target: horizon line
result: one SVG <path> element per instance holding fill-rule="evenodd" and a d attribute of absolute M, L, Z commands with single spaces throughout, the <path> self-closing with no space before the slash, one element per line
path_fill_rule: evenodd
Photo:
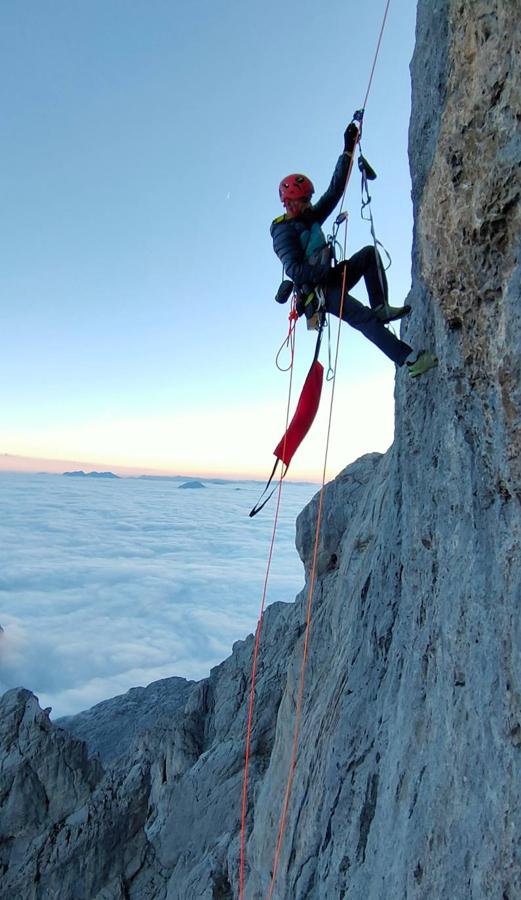
<path fill-rule="evenodd" d="M 93 472 L 108 472 L 123 478 L 138 478 L 144 476 L 162 478 L 179 478 L 207 480 L 221 479 L 227 481 L 248 480 L 262 482 L 266 480 L 266 476 L 262 473 L 247 471 L 232 473 L 228 472 L 204 470 L 192 471 L 187 473 L 172 469 L 159 469 L 148 466 L 133 466 L 76 460 L 69 460 L 27 456 L 2 452 L 0 456 L 0 472 L 9 472 L 13 474 L 64 474 L 71 471 L 84 471 L 88 475 L 87 469 Z M 299 477 L 289 477 L 284 479 L 289 482 L 319 483 L 317 476 L 303 474 Z"/>

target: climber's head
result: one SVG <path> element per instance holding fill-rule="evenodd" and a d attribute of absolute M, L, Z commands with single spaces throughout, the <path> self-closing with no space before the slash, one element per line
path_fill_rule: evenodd
<path fill-rule="evenodd" d="M 314 187 L 311 181 L 307 176 L 300 174 L 291 174 L 282 180 L 279 186 L 279 194 L 281 201 L 285 207 L 289 216 L 297 216 L 310 205 L 311 198 L 314 192 Z"/>

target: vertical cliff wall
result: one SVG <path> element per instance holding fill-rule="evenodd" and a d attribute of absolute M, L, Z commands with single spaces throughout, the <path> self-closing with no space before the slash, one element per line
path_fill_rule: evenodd
<path fill-rule="evenodd" d="M 520 205 L 520 3 L 511 2 L 423 2 L 418 5 L 417 42 L 412 66 L 413 100 L 410 143 L 415 221 L 412 295 L 413 313 L 403 331 L 414 347 L 435 347 L 441 361 L 438 370 L 417 383 L 397 374 L 395 443 L 387 458 L 366 471 L 367 486 L 362 494 L 356 466 L 349 469 L 328 489 L 322 559 L 337 557 L 336 569 L 321 576 L 315 622 L 305 721 L 287 837 L 282 852 L 286 886 L 279 888 L 281 897 L 461 898 L 520 897 L 520 621 L 521 584 L 520 473 L 521 376 Z M 258 800 L 252 848 L 255 865 L 253 896 L 265 896 L 273 853 L 273 829 L 288 750 L 293 694 L 290 686 L 281 706 L 275 749 Z M 313 542 L 314 503 L 299 522 L 299 542 L 305 556 Z M 357 483 L 356 508 L 350 508 L 348 487 Z"/>
<path fill-rule="evenodd" d="M 415 346 L 436 349 L 441 365 L 418 381 L 397 372 L 395 442 L 387 455 L 369 454 L 347 468 L 326 488 L 300 744 L 274 896 L 278 900 L 480 900 L 521 898 L 521 625 L 521 444 L 520 89 L 520 0 L 420 0 L 412 71 L 413 93 L 410 150 L 415 218 L 412 307 L 403 335 Z M 27 691 L 10 692 L 2 701 L 0 739 L 0 898 L 99 900 L 231 900 L 238 896 L 239 823 L 246 711 L 253 639 L 250 635 L 203 683 L 174 687 L 187 703 L 168 718 L 146 712 L 147 730 L 104 769 L 88 761 L 78 742 L 49 724 Z M 307 591 L 292 604 L 276 604 L 266 612 L 258 677 L 250 775 L 246 885 L 247 900 L 267 898 L 291 750 Z M 297 545 L 308 572 L 316 522 L 316 498 L 298 518 Z M 111 744 L 100 716 L 91 731 L 84 718 L 81 733 L 91 750 Z M 27 813 L 15 815 L 20 801 Z"/>

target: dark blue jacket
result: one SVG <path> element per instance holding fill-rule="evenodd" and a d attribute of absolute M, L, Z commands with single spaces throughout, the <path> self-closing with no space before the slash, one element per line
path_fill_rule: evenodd
<path fill-rule="evenodd" d="M 309 233 L 314 223 L 322 224 L 332 212 L 340 200 L 344 190 L 350 159 L 349 154 L 343 153 L 338 160 L 329 187 L 319 200 L 301 216 L 289 219 L 285 214 L 272 221 L 270 231 L 275 252 L 281 261 L 288 277 L 294 282 L 297 289 L 309 290 L 311 286 L 319 285 L 326 277 L 330 269 L 330 263 L 312 263 L 308 261 L 305 250 L 306 240 L 306 233 Z"/>

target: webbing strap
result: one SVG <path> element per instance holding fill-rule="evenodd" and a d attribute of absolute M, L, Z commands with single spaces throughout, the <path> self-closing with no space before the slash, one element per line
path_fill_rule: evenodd
<path fill-rule="evenodd" d="M 269 489 L 279 463 L 280 459 L 277 458 L 265 487 L 257 502 L 250 512 L 248 517 L 254 517 L 257 513 L 261 511 L 271 498 L 279 486 L 278 483 L 273 487 L 271 491 L 261 504 L 261 500 Z M 288 469 L 287 465 L 285 469 L 280 476 L 280 482 L 284 478 Z"/>
<path fill-rule="evenodd" d="M 383 297 L 385 302 L 388 302 L 383 273 L 391 266 L 392 262 L 391 256 L 381 241 L 377 238 L 375 228 L 371 205 L 372 199 L 369 193 L 367 174 L 364 167 L 361 165 L 361 192 L 362 196 L 361 205 L 361 217 L 370 223 L 370 230 L 374 245 L 378 276 Z M 377 248 L 380 247 L 387 257 L 388 263 L 385 267 Z M 364 215 L 364 210 L 367 210 L 368 216 Z"/>
<path fill-rule="evenodd" d="M 323 332 L 326 320 L 326 316 L 324 307 L 321 307 L 319 311 L 320 320 L 315 350 L 313 358 L 312 363 L 316 362 L 319 356 Z"/>

